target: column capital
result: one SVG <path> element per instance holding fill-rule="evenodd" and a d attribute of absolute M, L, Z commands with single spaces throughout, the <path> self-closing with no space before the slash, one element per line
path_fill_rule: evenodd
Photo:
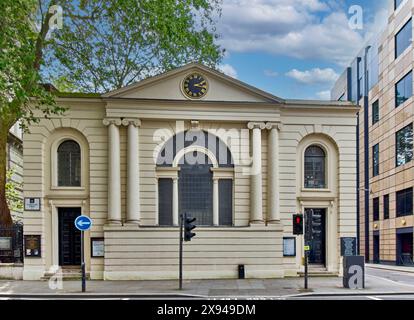
<path fill-rule="evenodd" d="M 269 130 L 276 129 L 280 131 L 281 129 L 282 131 L 283 124 L 279 122 L 267 122 L 266 125 L 266 129 Z"/>
<path fill-rule="evenodd" d="M 104 120 L 103 118 L 103 123 L 105 126 L 109 126 L 109 125 L 113 124 L 117 126 L 121 126 L 122 122 L 120 118 L 105 118 Z"/>
<path fill-rule="evenodd" d="M 249 122 L 247 125 L 248 129 L 252 130 L 253 129 L 257 129 L 264 130 L 266 128 L 266 124 L 263 122 Z"/>
<path fill-rule="evenodd" d="M 132 118 L 126 118 L 122 119 L 122 124 L 123 126 L 127 126 L 132 125 L 136 127 L 140 127 L 141 125 L 141 121 L 140 119 Z"/>

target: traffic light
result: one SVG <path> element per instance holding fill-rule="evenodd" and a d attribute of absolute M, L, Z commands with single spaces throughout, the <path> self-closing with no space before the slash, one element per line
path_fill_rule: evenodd
<path fill-rule="evenodd" d="M 191 241 L 191 240 L 196 234 L 191 231 L 197 227 L 195 226 L 197 225 L 193 224 L 196 220 L 196 218 L 193 218 L 186 215 L 188 214 L 184 214 L 184 241 L 189 242 L 187 241 Z"/>
<path fill-rule="evenodd" d="M 303 222 L 304 218 L 303 214 L 297 214 L 293 215 L 293 234 L 296 235 L 303 235 L 304 233 L 303 226 Z"/>

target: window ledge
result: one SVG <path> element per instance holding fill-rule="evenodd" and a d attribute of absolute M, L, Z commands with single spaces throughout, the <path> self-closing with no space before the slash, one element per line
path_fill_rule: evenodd
<path fill-rule="evenodd" d="M 302 192 L 309 192 L 307 193 L 316 192 L 320 192 L 327 193 L 331 192 L 331 190 L 326 188 L 320 188 L 322 189 L 314 188 L 306 188 L 302 187 Z"/>
<path fill-rule="evenodd" d="M 57 187 L 55 186 L 50 188 L 51 191 L 78 191 L 83 192 L 81 191 L 86 191 L 86 188 L 84 187 Z"/>

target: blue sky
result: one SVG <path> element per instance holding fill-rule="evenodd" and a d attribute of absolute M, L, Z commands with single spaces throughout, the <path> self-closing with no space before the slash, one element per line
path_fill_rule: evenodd
<path fill-rule="evenodd" d="M 218 24 L 218 30 L 221 35 L 220 44 L 228 51 L 221 67 L 224 72 L 254 86 L 284 98 L 311 99 L 328 99 L 330 89 L 340 73 L 363 46 L 366 40 L 385 25 L 389 0 L 364 1 L 334 0 L 223 0 L 223 12 Z M 362 7 L 363 26 L 361 30 L 350 28 L 348 23 L 352 15 L 347 12 L 353 4 Z"/>

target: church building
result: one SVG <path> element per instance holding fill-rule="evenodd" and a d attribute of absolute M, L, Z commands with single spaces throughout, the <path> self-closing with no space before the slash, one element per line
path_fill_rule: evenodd
<path fill-rule="evenodd" d="M 177 279 L 179 266 L 179 231 L 180 215 L 186 213 L 196 219 L 196 236 L 184 244 L 184 278 L 189 279 L 238 278 L 240 266 L 244 266 L 245 278 L 278 278 L 296 276 L 303 271 L 304 237 L 293 235 L 293 214 L 302 213 L 309 217 L 305 230 L 310 237 L 310 269 L 337 275 L 341 269 L 341 239 L 356 239 L 356 157 L 356 129 L 358 108 L 349 102 L 286 100 L 260 90 L 200 64 L 193 63 L 103 95 L 59 94 L 56 103 L 68 109 L 63 116 L 44 119 L 30 127 L 30 133 L 24 135 L 24 189 L 25 205 L 24 218 L 25 260 L 23 278 L 29 280 L 45 279 L 60 270 L 64 273 L 80 269 L 81 255 L 81 236 L 73 224 L 77 216 L 84 215 L 91 217 L 93 227 L 85 233 L 84 249 L 87 273 L 90 279 L 125 280 Z"/>

